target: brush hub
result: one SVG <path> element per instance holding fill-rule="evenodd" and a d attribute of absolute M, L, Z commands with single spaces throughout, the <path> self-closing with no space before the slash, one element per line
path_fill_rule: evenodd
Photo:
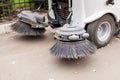
<path fill-rule="evenodd" d="M 85 30 L 80 28 L 76 26 L 76 27 L 71 26 L 68 24 L 64 25 L 63 27 L 55 29 L 55 33 L 54 37 L 58 39 L 58 40 L 65 41 L 73 41 L 80 40 L 84 40 L 84 39 L 89 37 L 89 36 L 88 32 L 87 34 Z"/>

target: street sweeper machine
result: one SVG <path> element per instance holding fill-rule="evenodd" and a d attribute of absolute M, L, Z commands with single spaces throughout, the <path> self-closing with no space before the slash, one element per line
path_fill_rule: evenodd
<path fill-rule="evenodd" d="M 18 14 L 19 20 L 14 24 L 10 27 L 14 30 L 25 35 L 30 35 L 34 36 L 41 35 L 45 32 L 45 28 L 48 26 L 52 26 L 51 27 L 54 31 L 54 37 L 58 40 L 56 44 L 50 49 L 52 55 L 54 55 L 61 58 L 70 58 L 75 59 L 91 55 L 91 54 L 95 53 L 96 49 L 102 47 L 106 46 L 110 41 L 115 34 L 119 33 L 120 9 L 120 0 L 48 0 L 49 6 L 48 15 L 46 16 L 44 16 L 35 11 L 26 10 L 21 12 L 22 13 Z"/>

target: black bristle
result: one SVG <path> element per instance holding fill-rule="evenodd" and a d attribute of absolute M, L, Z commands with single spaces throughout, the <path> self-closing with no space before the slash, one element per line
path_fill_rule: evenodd
<path fill-rule="evenodd" d="M 95 53 L 96 49 L 97 49 L 95 45 L 93 45 L 90 41 L 86 40 L 82 40 L 84 41 L 69 42 L 65 42 L 59 41 L 51 48 L 51 54 L 61 58 L 68 58 L 77 59 L 83 57 L 88 56 L 94 53 Z"/>
<path fill-rule="evenodd" d="M 20 21 L 16 22 L 15 24 L 11 25 L 11 29 L 19 33 L 21 33 L 25 35 L 31 35 L 35 36 L 43 34 L 45 31 L 45 29 L 43 28 L 31 28 L 31 25 L 28 24 Z"/>

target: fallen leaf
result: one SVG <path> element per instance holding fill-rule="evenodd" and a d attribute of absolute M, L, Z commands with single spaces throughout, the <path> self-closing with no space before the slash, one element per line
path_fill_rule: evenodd
<path fill-rule="evenodd" d="M 120 35 L 115 36 L 120 39 Z"/>
<path fill-rule="evenodd" d="M 110 48 L 111 46 L 108 44 L 107 46 Z"/>
<path fill-rule="evenodd" d="M 52 78 L 51 78 L 48 80 L 56 80 Z"/>
<path fill-rule="evenodd" d="M 120 38 L 114 38 L 119 41 L 120 41 Z"/>
<path fill-rule="evenodd" d="M 12 64 L 16 64 L 16 62 L 14 61 L 12 61 Z"/>
<path fill-rule="evenodd" d="M 96 69 L 91 70 L 94 72 L 96 72 Z"/>
<path fill-rule="evenodd" d="M 78 74 L 78 72 L 73 72 L 76 74 Z"/>

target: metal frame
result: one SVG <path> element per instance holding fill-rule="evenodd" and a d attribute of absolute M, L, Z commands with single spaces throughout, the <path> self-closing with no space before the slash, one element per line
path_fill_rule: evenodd
<path fill-rule="evenodd" d="M 21 0 L 18 0 L 17 4 L 16 2 L 15 4 L 14 0 L 8 0 L 4 1 L 6 0 L 1 0 L 0 3 L 0 18 L 1 20 L 6 18 L 9 19 L 7 18 L 11 19 L 9 18 L 13 17 L 11 18 L 16 17 L 17 13 L 22 10 L 27 9 L 34 9 L 36 8 L 31 5 L 34 4 L 34 1 L 40 1 L 45 5 L 43 6 L 46 7 L 45 3 L 46 5 L 46 0 L 28 0 L 30 1 L 26 0 L 22 0 L 24 1 L 22 3 Z M 26 7 L 26 4 L 30 4 L 28 5 Z M 18 5 L 17 7 L 15 6 Z M 21 7 L 21 5 L 22 5 L 22 6 Z M 44 8 L 44 9 L 45 9 L 45 8 Z"/>

